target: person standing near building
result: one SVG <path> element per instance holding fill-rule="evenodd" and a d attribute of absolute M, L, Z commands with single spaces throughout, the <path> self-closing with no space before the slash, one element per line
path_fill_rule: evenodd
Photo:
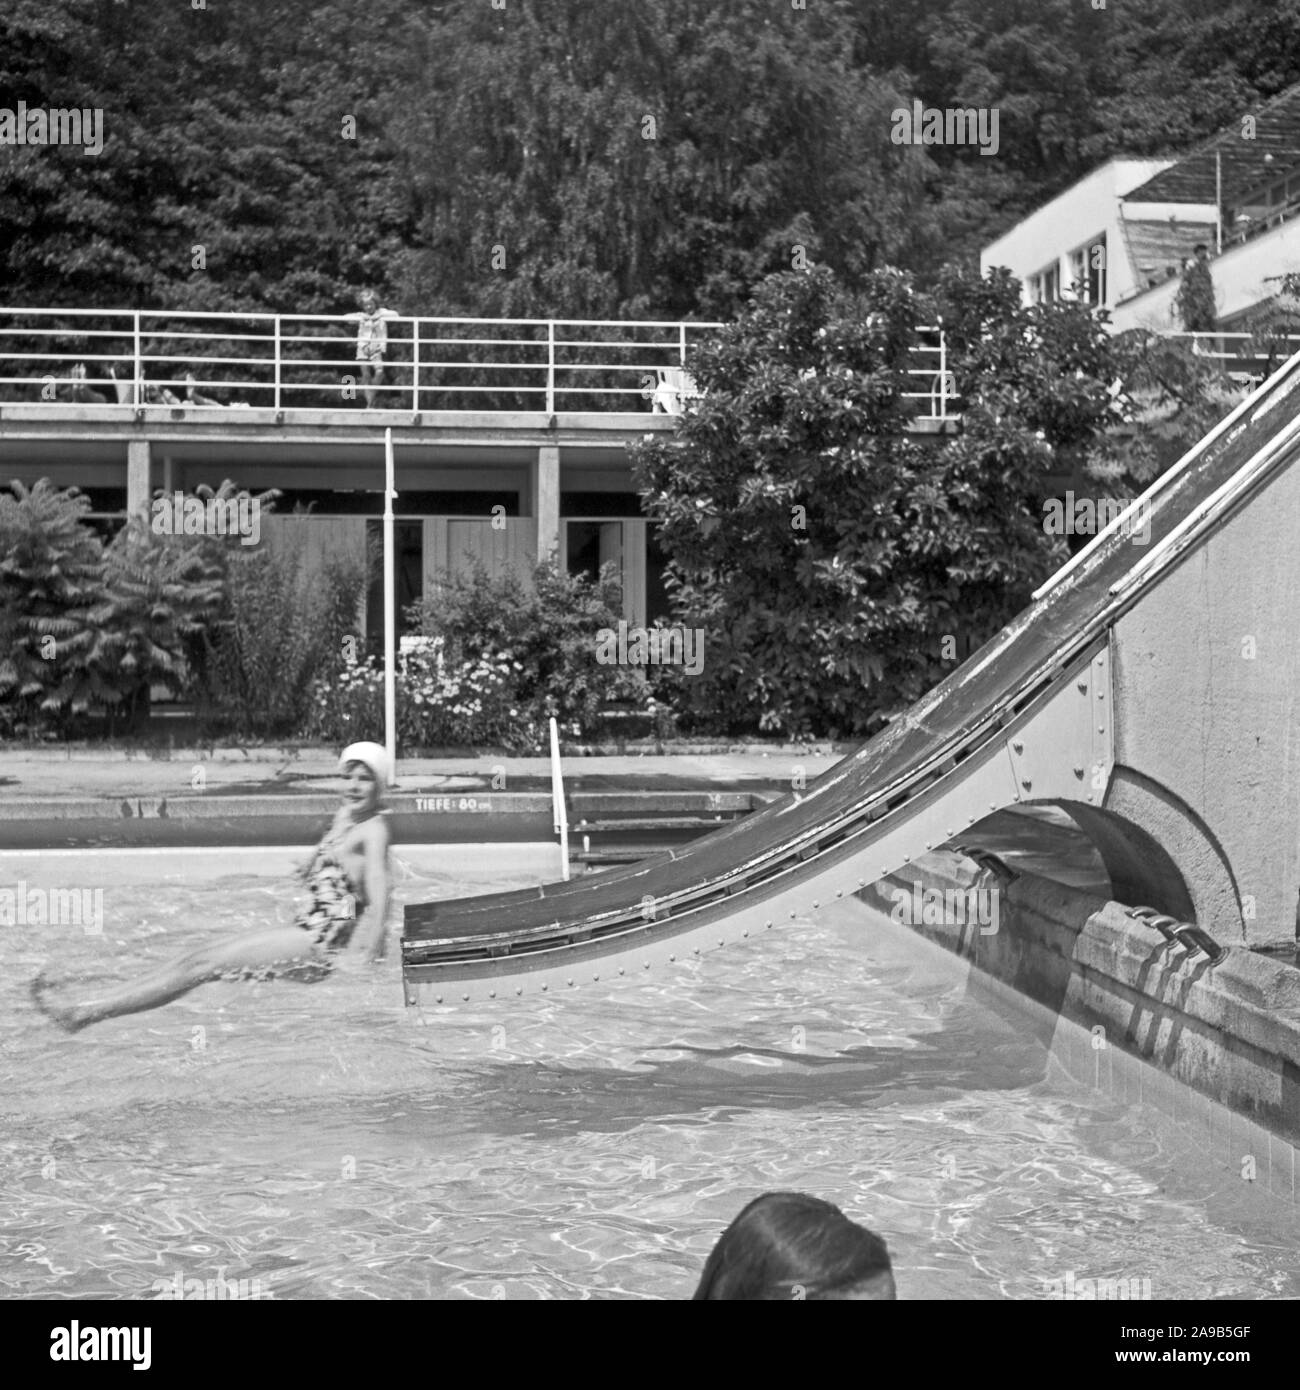
<path fill-rule="evenodd" d="M 359 323 L 357 339 L 356 358 L 360 368 L 361 381 L 368 408 L 373 406 L 376 390 L 382 383 L 387 345 L 387 320 L 399 317 L 396 311 L 380 307 L 377 294 L 371 290 L 365 290 L 360 297 L 361 311 L 346 315 L 346 320 Z"/>
<path fill-rule="evenodd" d="M 1185 269 L 1176 299 L 1176 309 L 1184 331 L 1194 333 L 1212 333 L 1217 325 L 1217 311 L 1207 245 L 1202 243 L 1194 247 L 1194 259 Z"/>

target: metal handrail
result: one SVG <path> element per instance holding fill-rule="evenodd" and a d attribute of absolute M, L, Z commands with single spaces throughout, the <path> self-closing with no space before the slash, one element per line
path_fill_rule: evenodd
<path fill-rule="evenodd" d="M 667 368 L 686 369 L 690 334 L 707 334 L 726 326 L 714 321 L 543 319 L 395 315 L 384 320 L 388 338 L 382 381 L 362 382 L 360 360 L 330 350 L 356 343 L 356 322 L 339 315 L 24 306 L 0 309 L 0 411 L 7 405 L 98 405 L 131 410 L 206 404 L 189 399 L 195 390 L 228 394 L 219 404 L 268 407 L 279 417 L 286 411 L 319 409 L 369 393 L 386 408 L 416 415 L 433 400 L 440 409 L 519 409 L 522 401 L 553 416 L 558 409 L 623 410 L 622 397 L 645 397 L 644 381 Z M 925 328 L 937 341 L 918 341 L 911 350 L 922 365 L 905 369 L 907 378 L 923 378 L 903 398 L 928 403 L 930 415 L 948 418 L 955 401 L 955 384 L 946 369 L 946 341 L 940 328 Z M 479 397 L 502 396 L 506 404 L 478 405 Z M 444 346 L 455 353 L 446 359 L 436 355 Z M 631 375 L 640 379 L 636 386 L 621 385 Z"/>

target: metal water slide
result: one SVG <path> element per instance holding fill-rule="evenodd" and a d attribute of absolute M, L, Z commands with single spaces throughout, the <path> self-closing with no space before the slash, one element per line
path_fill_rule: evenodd
<path fill-rule="evenodd" d="M 810 915 L 957 837 L 998 809 L 1031 802 L 1100 807 L 1114 763 L 1109 636 L 1112 625 L 1300 452 L 1300 357 L 1298 353 L 1037 591 L 1030 606 L 924 698 L 807 787 L 713 834 L 624 868 L 531 889 L 410 905 L 405 910 L 402 946 L 406 1003 L 451 1005 L 539 992 L 560 993 L 589 983 L 640 976 Z M 1144 544 L 1137 523 L 1150 521 Z"/>

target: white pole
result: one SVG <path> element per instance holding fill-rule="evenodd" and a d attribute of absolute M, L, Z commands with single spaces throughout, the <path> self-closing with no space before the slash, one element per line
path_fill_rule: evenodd
<path fill-rule="evenodd" d="M 554 824 L 554 829 L 560 838 L 563 880 L 567 881 L 570 877 L 567 814 L 564 798 L 560 760 L 557 722 L 554 716 L 549 720 L 550 734 L 551 770 Z"/>
<path fill-rule="evenodd" d="M 1216 254 L 1222 254 L 1222 188 L 1221 149 L 1216 147 L 1215 155 L 1216 179 Z"/>
<path fill-rule="evenodd" d="M 396 637 L 393 500 L 396 496 L 394 456 L 392 430 L 389 426 L 385 435 L 386 479 L 383 532 L 384 628 L 385 675 L 384 694 L 385 745 L 390 771 L 390 785 L 396 785 L 396 730 L 395 661 Z"/>

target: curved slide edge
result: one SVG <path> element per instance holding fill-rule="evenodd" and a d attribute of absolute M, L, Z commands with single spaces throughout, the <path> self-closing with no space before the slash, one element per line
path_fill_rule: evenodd
<path fill-rule="evenodd" d="M 652 909 L 639 920 L 618 922 L 605 935 L 585 922 L 561 924 L 548 935 L 540 933 L 528 949 L 518 950 L 518 933 L 506 933 L 498 944 L 481 934 L 460 939 L 467 957 L 454 960 L 447 941 L 435 942 L 426 956 L 417 943 L 404 943 L 405 1002 L 424 1007 L 448 1006 L 534 993 L 562 992 L 590 983 L 642 976 L 657 968 L 688 963 L 709 950 L 758 935 L 815 913 L 823 902 L 846 897 L 955 837 L 994 811 L 1029 801 L 1078 800 L 1100 805 L 1113 764 L 1113 731 L 1106 716 L 1110 691 L 1108 650 L 1103 640 L 1061 673 L 1057 681 L 972 757 L 949 770 L 906 803 L 862 825 L 837 844 L 808 859 L 795 859 L 771 879 L 661 917 Z M 1089 747 L 1089 762 L 1081 776 L 1074 749 Z"/>
<path fill-rule="evenodd" d="M 975 820 L 1023 798 L 1101 804 L 1112 764 L 1108 680 L 1087 681 L 1091 661 L 1105 666 L 1112 623 L 1300 451 L 1300 413 L 1276 409 L 1300 387 L 1300 353 L 1152 489 L 1151 552 L 1134 546 L 1118 519 L 1078 563 L 994 639 L 895 722 L 816 781 L 803 798 L 786 798 L 727 829 L 627 869 L 523 893 L 408 906 L 403 949 L 407 1002 L 453 1003 L 529 990 L 576 987 L 586 973 L 629 973 L 743 937 L 786 914 L 812 911 L 824 892 L 856 891 L 842 867 L 850 858 L 868 883 L 895 869 L 875 849 L 898 833 L 907 844 L 900 862 L 950 838 Z M 1011 761 L 1012 789 L 972 803 L 962 784 L 981 782 L 991 759 Z M 1048 709 L 1056 709 L 1059 726 L 1051 742 L 1007 739 L 1005 731 Z M 1072 679 L 1092 712 L 1081 728 L 1062 717 Z M 951 808 L 952 835 L 935 833 L 926 817 L 936 795 Z"/>

